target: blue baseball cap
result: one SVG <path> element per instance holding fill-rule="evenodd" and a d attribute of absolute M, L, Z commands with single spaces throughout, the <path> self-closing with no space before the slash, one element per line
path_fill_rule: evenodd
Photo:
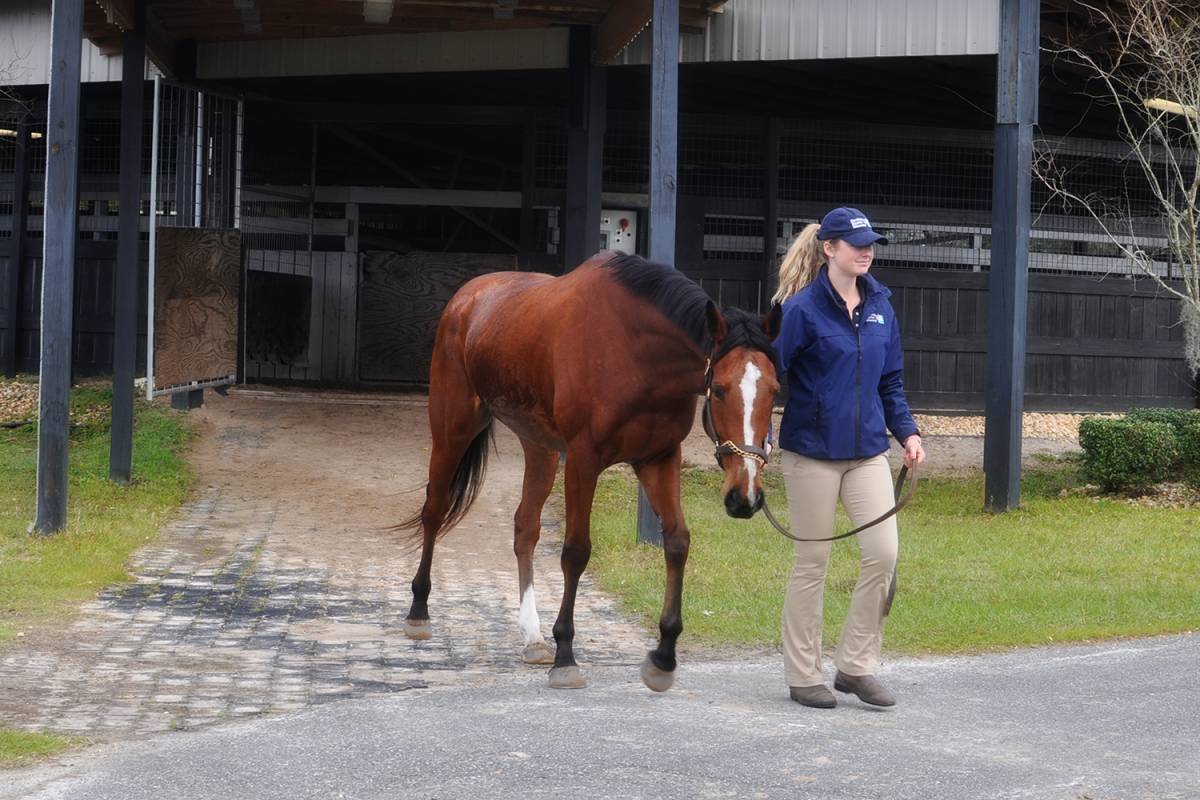
<path fill-rule="evenodd" d="M 864 213 L 857 209 L 848 207 L 839 207 L 827 213 L 821 222 L 817 236 L 819 240 L 841 239 L 856 247 L 863 247 L 873 244 L 887 245 L 888 241 L 886 237 L 872 229 L 871 223 Z"/>

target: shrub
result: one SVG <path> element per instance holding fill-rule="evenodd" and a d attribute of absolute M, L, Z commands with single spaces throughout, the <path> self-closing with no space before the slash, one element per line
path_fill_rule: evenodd
<path fill-rule="evenodd" d="M 1185 427 L 1193 423 L 1200 422 L 1200 409 L 1142 407 L 1130 409 L 1126 416 L 1128 421 L 1163 423 L 1170 425 L 1177 434 L 1181 434 Z"/>
<path fill-rule="evenodd" d="M 1084 474 L 1108 490 L 1142 490 L 1171 476 L 1179 456 L 1179 439 L 1170 423 L 1142 421 L 1135 419 L 1110 419 L 1090 417 L 1081 421 L 1079 427 L 1079 440 L 1084 452 Z"/>
<path fill-rule="evenodd" d="M 1180 459 L 1183 465 L 1195 472 L 1200 470 L 1200 416 L 1194 420 L 1190 421 L 1177 430 L 1177 436 L 1179 441 Z"/>

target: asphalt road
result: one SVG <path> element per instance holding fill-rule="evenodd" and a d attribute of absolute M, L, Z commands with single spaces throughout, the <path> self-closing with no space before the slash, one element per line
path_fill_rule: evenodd
<path fill-rule="evenodd" d="M 541 671 L 499 674 L 487 685 L 408 692 L 380 698 L 334 703 L 303 712 L 94 748 L 68 757 L 65 763 L 0 774 L 0 798 L 76 798 L 92 800 L 371 798 L 714 798 L 718 797 L 924 800 L 1027 798 L 1110 800 L 1200 798 L 1200 634 L 963 658 L 893 660 L 879 673 L 900 699 L 894 710 L 874 710 L 845 695 L 835 711 L 806 709 L 788 701 L 777 661 L 684 663 L 673 691 L 655 696 L 639 685 L 636 666 L 590 669 L 591 687 L 581 691 L 551 691 Z"/>

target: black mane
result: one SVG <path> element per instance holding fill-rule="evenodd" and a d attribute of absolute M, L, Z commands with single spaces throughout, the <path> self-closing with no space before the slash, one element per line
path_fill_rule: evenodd
<path fill-rule="evenodd" d="M 615 280 L 635 295 L 649 302 L 666 317 L 684 331 L 703 352 L 707 353 L 713 348 L 708 329 L 706 308 L 710 298 L 700 286 L 677 270 L 664 265 L 648 261 L 637 255 L 617 254 L 601 266 L 611 271 Z M 712 355 L 715 362 L 736 347 L 746 347 L 760 351 L 775 359 L 775 352 L 771 341 L 763 330 L 759 316 L 737 308 L 727 307 L 722 312 L 728 325 L 728 332 L 718 351 Z"/>

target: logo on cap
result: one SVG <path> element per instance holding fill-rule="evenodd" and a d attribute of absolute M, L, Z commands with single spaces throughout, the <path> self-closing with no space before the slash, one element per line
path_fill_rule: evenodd
<path fill-rule="evenodd" d="M 856 229 L 863 228 L 870 228 L 870 223 L 868 219 L 863 217 L 856 218 L 851 218 L 850 221 L 851 226 Z"/>

